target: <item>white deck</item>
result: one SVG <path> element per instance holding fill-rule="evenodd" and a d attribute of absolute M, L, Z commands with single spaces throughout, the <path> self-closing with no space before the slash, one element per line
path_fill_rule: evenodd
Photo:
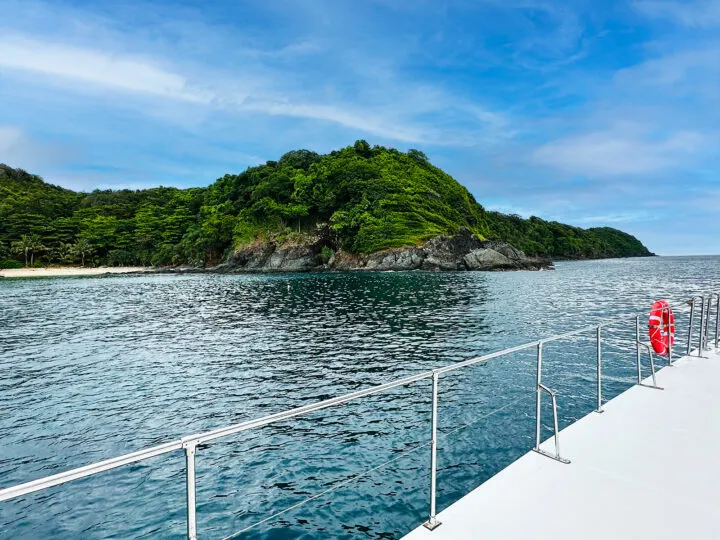
<path fill-rule="evenodd" d="M 406 536 L 404 540 L 523 539 L 583 540 L 636 539 L 720 539 L 720 353 L 706 352 L 707 359 L 693 357 L 677 360 L 676 367 L 664 368 L 658 372 L 657 380 L 663 391 L 636 386 L 607 403 L 603 414 L 593 413 L 560 432 L 561 454 L 573 462 L 565 465 L 531 451 L 438 515 L 441 525 L 433 531 L 420 527 Z M 552 439 L 542 446 L 552 452 Z"/>

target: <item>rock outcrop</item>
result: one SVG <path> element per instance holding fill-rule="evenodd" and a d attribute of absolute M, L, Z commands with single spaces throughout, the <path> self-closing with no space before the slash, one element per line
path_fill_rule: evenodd
<path fill-rule="evenodd" d="M 284 246 L 271 242 L 257 243 L 240 249 L 230 255 L 227 262 L 213 269 L 217 272 L 227 273 L 240 272 L 258 272 L 361 271 L 402 271 L 407 270 L 452 271 L 480 270 L 489 271 L 512 270 L 535 270 L 552 268 L 552 262 L 547 259 L 528 257 L 521 251 L 501 241 L 483 241 L 474 236 L 470 231 L 464 229 L 454 236 L 441 235 L 434 237 L 420 247 L 407 247 L 390 249 L 370 254 L 358 254 L 340 251 L 323 256 L 323 242 L 316 239 L 305 244 Z"/>

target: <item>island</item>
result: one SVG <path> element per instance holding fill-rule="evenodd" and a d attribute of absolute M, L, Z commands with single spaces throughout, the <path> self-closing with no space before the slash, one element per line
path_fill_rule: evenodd
<path fill-rule="evenodd" d="M 488 270 L 541 269 L 551 267 L 552 260 L 645 256 L 653 255 L 636 237 L 609 227 L 584 229 L 534 217 L 528 219 L 486 210 L 463 185 L 431 163 L 423 152 L 414 149 L 404 152 L 358 140 L 354 145 L 323 155 L 307 150 L 296 150 L 238 174 L 226 174 L 207 187 L 185 189 L 162 187 L 140 190 L 96 190 L 89 193 L 77 192 L 47 183 L 41 177 L 0 163 L 0 268 L 46 265 L 135 266 L 222 272 L 276 272 L 382 270 Z"/>

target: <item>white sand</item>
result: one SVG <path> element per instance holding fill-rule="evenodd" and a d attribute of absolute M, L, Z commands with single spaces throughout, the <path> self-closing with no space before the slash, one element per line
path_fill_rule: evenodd
<path fill-rule="evenodd" d="M 149 267 L 99 267 L 95 268 L 71 267 L 51 267 L 47 268 L 33 268 L 11 269 L 4 269 L 0 270 L 0 277 L 13 278 L 44 277 L 83 276 L 90 276 L 108 274 L 133 273 L 140 273 L 148 271 Z"/>

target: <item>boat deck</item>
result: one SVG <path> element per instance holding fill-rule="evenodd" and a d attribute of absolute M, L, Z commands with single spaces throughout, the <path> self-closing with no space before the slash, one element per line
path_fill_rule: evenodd
<path fill-rule="evenodd" d="M 605 404 L 603 414 L 592 413 L 560 432 L 561 452 L 572 464 L 564 464 L 531 451 L 470 493 L 437 515 L 441 525 L 432 532 L 421 526 L 406 536 L 405 540 L 520 539 L 586 540 L 595 539 L 720 539 L 720 353 L 714 349 L 703 354 L 708 358 L 684 357 L 657 373 L 657 382 L 664 390 L 635 386 Z M 551 453 L 554 448 L 552 438 L 542 446 Z"/>

